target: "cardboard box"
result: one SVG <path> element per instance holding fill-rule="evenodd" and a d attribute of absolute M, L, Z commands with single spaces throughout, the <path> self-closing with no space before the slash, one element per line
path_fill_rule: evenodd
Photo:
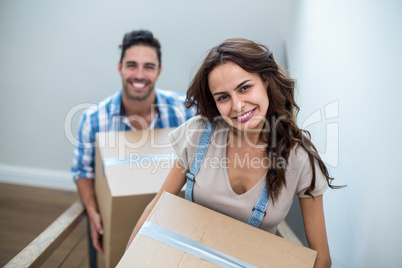
<path fill-rule="evenodd" d="M 104 230 L 103 243 L 106 267 L 115 267 L 125 251 L 129 237 L 135 225 L 145 208 L 159 190 L 174 162 L 175 154 L 168 140 L 168 133 L 174 129 L 158 129 L 154 130 L 97 133 L 96 162 L 95 189 L 99 208 L 101 213 Z"/>
<path fill-rule="evenodd" d="M 138 234 L 121 259 L 117 267 L 121 268 L 130 267 L 215 267 L 219 266 L 228 267 L 278 267 L 282 268 L 291 267 L 313 267 L 317 252 L 229 217 L 168 193 L 164 193 L 149 216 Z M 219 254 L 224 255 L 219 258 Z"/>

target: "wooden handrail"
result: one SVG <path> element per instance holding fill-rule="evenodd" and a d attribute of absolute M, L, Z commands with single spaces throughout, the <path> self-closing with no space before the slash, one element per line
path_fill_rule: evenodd
<path fill-rule="evenodd" d="M 80 200 L 77 200 L 62 214 L 25 248 L 9 262 L 3 267 L 5 268 L 36 267 L 41 266 L 73 230 L 84 217 L 84 208 Z"/>
<path fill-rule="evenodd" d="M 277 230 L 277 234 L 281 237 L 298 244 L 304 246 L 300 240 L 295 234 L 290 227 L 286 222 L 287 221 L 282 221 L 278 226 Z"/>

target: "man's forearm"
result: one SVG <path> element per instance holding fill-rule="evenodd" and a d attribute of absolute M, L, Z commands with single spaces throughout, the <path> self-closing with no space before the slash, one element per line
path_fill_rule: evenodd
<path fill-rule="evenodd" d="M 93 214 L 94 213 L 98 213 L 98 208 L 95 196 L 94 184 L 94 180 L 92 179 L 81 178 L 77 179 L 77 185 L 80 197 L 82 201 L 89 216 Z"/>

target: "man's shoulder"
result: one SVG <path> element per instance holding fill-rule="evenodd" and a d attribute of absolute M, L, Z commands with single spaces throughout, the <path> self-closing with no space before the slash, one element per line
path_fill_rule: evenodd
<path fill-rule="evenodd" d="M 121 90 L 119 90 L 104 99 L 90 105 L 84 112 L 85 116 L 90 117 L 98 116 L 100 112 L 104 111 L 108 113 L 111 112 L 116 109 L 119 109 L 120 102 L 119 98 L 121 98 Z"/>
<path fill-rule="evenodd" d="M 175 91 L 167 90 L 156 88 L 155 91 L 159 98 L 157 99 L 161 99 L 168 101 L 175 101 L 182 102 L 184 103 L 186 96 L 184 93 L 179 92 Z"/>
<path fill-rule="evenodd" d="M 173 119 L 174 124 L 172 122 L 168 125 L 173 126 L 177 126 L 183 123 L 188 119 L 194 116 L 196 112 L 195 106 L 188 108 L 185 103 L 186 99 L 186 95 L 183 93 L 167 90 L 155 89 L 158 108 L 162 117 L 169 118 Z M 175 122 L 177 120 L 172 118 L 180 118 L 179 122 Z"/>

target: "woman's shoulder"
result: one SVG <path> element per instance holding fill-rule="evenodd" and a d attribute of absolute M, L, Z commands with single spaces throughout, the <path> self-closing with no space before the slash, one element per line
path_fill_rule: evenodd
<path fill-rule="evenodd" d="M 311 194 L 315 196 L 322 194 L 328 188 L 328 184 L 325 176 L 322 172 L 319 166 L 317 159 L 314 159 L 314 165 L 311 164 L 309 158 L 309 153 L 305 147 L 299 144 L 293 147 L 290 153 L 288 160 L 288 164 L 287 168 L 288 176 L 291 176 L 291 180 L 297 184 L 296 193 L 300 198 L 309 197 L 304 193 L 310 186 L 313 175 L 313 168 L 315 171 L 315 187 Z"/>
<path fill-rule="evenodd" d="M 180 136 L 184 134 L 188 135 L 190 132 L 194 132 L 200 129 L 202 130 L 207 122 L 206 118 L 203 117 L 199 115 L 197 115 L 189 119 L 181 125 L 172 131 L 169 135 L 175 137 Z"/>
<path fill-rule="evenodd" d="M 194 116 L 178 127 L 169 133 L 169 139 L 172 146 L 178 157 L 177 161 L 178 160 L 182 167 L 189 169 L 191 162 L 190 161 L 195 153 L 197 148 L 203 131 L 205 126 L 209 121 L 205 117 L 199 116 Z"/>
<path fill-rule="evenodd" d="M 302 173 L 307 172 L 312 172 L 312 167 L 309 158 L 309 154 L 305 147 L 299 143 L 295 145 L 294 145 L 291 150 L 289 154 L 289 156 L 286 163 L 286 168 L 290 174 L 292 174 L 297 177 L 301 175 Z"/>
<path fill-rule="evenodd" d="M 172 145 L 178 144 L 182 144 L 182 146 L 183 146 L 190 141 L 193 143 L 197 141 L 201 135 L 205 125 L 208 121 L 205 117 L 198 115 L 191 118 L 181 125 L 169 133 L 169 139 Z"/>
<path fill-rule="evenodd" d="M 188 120 L 171 132 L 170 136 L 179 136 L 184 134 L 188 136 L 189 135 L 193 135 L 197 136 L 199 133 L 199 137 L 200 136 L 204 129 L 206 124 L 213 124 L 217 127 L 215 128 L 218 129 L 225 127 L 225 121 L 223 120 L 217 120 L 211 123 L 206 117 L 200 115 L 196 115 Z"/>
<path fill-rule="evenodd" d="M 302 166 L 304 166 L 309 156 L 307 151 L 300 143 L 294 145 L 289 154 L 288 160 L 288 164 L 299 168 Z"/>
<path fill-rule="evenodd" d="M 201 128 L 203 128 L 208 121 L 209 120 L 205 117 L 201 115 L 197 115 L 188 120 L 187 121 L 185 124 L 192 128 L 196 129 Z"/>

